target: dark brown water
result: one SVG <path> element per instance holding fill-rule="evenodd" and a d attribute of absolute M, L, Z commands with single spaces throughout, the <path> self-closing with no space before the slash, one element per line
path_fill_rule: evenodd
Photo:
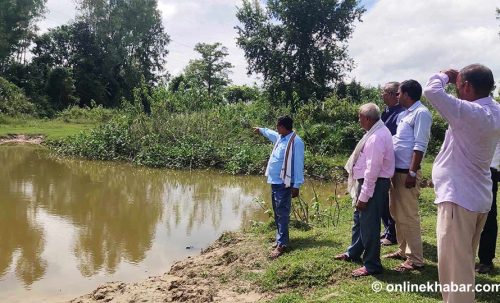
<path fill-rule="evenodd" d="M 141 168 L 126 164 L 60 159 L 52 156 L 44 149 L 30 147 L 13 146 L 0 148 L 0 302 L 54 302 L 67 300 L 92 290 L 102 283 L 108 281 L 137 281 L 166 272 L 174 261 L 197 254 L 217 238 L 224 230 L 236 230 L 248 225 L 251 220 L 265 220 L 266 216 L 253 200 L 260 197 L 269 203 L 269 188 L 264 177 L 230 176 L 211 171 L 177 171 Z M 330 184 L 315 184 L 316 190 L 323 199 L 332 194 Z M 303 189 L 303 195 L 307 200 L 313 196 L 307 182 Z"/>

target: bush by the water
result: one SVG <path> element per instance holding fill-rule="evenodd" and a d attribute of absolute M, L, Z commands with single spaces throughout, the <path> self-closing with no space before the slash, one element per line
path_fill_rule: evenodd
<path fill-rule="evenodd" d="M 217 168 L 233 174 L 263 174 L 272 145 L 267 139 L 253 133 L 252 127 L 257 126 L 275 128 L 277 117 L 290 112 L 288 108 L 271 105 L 263 94 L 259 94 L 250 102 L 225 103 L 220 100 L 213 101 L 207 96 L 201 95 L 197 100 L 194 94 L 180 90 L 173 92 L 161 87 L 151 91 L 143 84 L 134 91 L 134 99 L 130 102 L 124 101 L 120 110 L 116 111 L 112 114 L 99 107 L 85 110 L 69 108 L 58 116 L 62 119 L 73 119 L 94 117 L 96 121 L 110 120 L 87 132 L 51 144 L 61 154 L 99 160 L 123 160 L 151 167 L 182 168 Z M 305 174 L 316 178 L 331 179 L 333 171 L 343 165 L 348 156 L 364 133 L 358 122 L 358 104 L 338 99 L 334 95 L 322 102 L 318 101 L 310 102 L 303 106 L 293 115 L 297 131 L 306 143 Z M 434 153 L 441 142 L 446 124 L 439 118 L 433 126 L 433 137 L 429 151 Z M 144 110 L 147 103 L 149 110 Z"/>

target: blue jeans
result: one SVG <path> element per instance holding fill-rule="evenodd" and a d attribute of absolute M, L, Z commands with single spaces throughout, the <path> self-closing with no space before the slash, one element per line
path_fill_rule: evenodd
<path fill-rule="evenodd" d="M 272 200 L 272 205 L 274 214 L 274 218 L 277 230 L 276 237 L 276 242 L 278 246 L 287 246 L 289 241 L 289 221 L 291 209 L 291 191 L 293 184 L 289 187 L 287 189 L 284 184 L 271 184 Z"/>
<path fill-rule="evenodd" d="M 380 257 L 380 225 L 381 215 L 383 211 L 384 205 L 389 198 L 390 179 L 377 179 L 373 197 L 369 199 L 366 210 L 361 211 L 355 210 L 353 218 L 354 222 L 352 229 L 352 240 L 351 244 L 347 250 L 347 253 L 352 260 L 359 260 L 363 254 L 363 263 L 368 272 L 373 273 L 378 273 L 382 271 L 382 267 Z M 363 180 L 359 180 L 358 195 L 360 191 Z"/>

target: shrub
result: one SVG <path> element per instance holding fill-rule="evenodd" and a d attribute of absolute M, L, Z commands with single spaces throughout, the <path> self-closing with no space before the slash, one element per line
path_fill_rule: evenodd
<path fill-rule="evenodd" d="M 224 92 L 224 96 L 227 102 L 228 103 L 249 102 L 258 99 L 260 93 L 257 87 L 251 87 L 244 85 L 240 86 L 234 85 L 226 88 Z"/>
<path fill-rule="evenodd" d="M 0 112 L 9 115 L 15 115 L 24 114 L 33 115 L 35 112 L 35 107 L 27 98 L 22 90 L 14 84 L 8 81 L 2 77 L 0 77 Z"/>
<path fill-rule="evenodd" d="M 444 140 L 446 130 L 448 126 L 447 122 L 438 114 L 435 112 L 433 112 L 433 122 L 431 128 L 431 138 L 428 147 L 428 154 L 434 155 L 438 153 Z"/>
<path fill-rule="evenodd" d="M 55 118 L 65 122 L 78 123 L 82 123 L 97 122 L 99 123 L 109 121 L 117 111 L 103 108 L 102 105 L 95 106 L 90 108 L 88 107 L 84 107 L 82 108 L 76 105 L 74 105 L 65 109 L 57 114 Z"/>
<path fill-rule="evenodd" d="M 84 132 L 78 135 L 67 138 L 62 141 L 57 141 L 52 143 L 56 151 L 63 154 L 97 160 L 133 160 L 140 146 L 140 142 L 131 136 L 130 132 L 129 121 L 123 116 L 116 116 L 113 120 L 93 129 L 89 132 Z"/>

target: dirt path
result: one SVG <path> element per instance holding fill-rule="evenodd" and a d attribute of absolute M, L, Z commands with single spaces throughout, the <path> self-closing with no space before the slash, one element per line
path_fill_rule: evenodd
<path fill-rule="evenodd" d="M 261 262 L 266 262 L 265 249 L 259 244 L 248 236 L 237 233 L 225 233 L 211 246 L 197 256 L 175 263 L 168 272 L 161 276 L 151 277 L 144 281 L 136 283 L 111 282 L 102 285 L 92 292 L 79 298 L 73 299 L 71 303 L 104 302 L 219 302 L 254 302 L 264 299 L 269 299 L 268 295 L 261 293 L 256 285 L 241 277 L 241 272 L 250 270 L 257 271 Z"/>
<path fill-rule="evenodd" d="M 19 135 L 11 135 L 7 137 L 1 137 L 0 140 L 0 145 L 7 144 L 33 144 L 38 145 L 42 143 L 44 138 L 42 137 L 44 136 L 39 136 Z"/>

